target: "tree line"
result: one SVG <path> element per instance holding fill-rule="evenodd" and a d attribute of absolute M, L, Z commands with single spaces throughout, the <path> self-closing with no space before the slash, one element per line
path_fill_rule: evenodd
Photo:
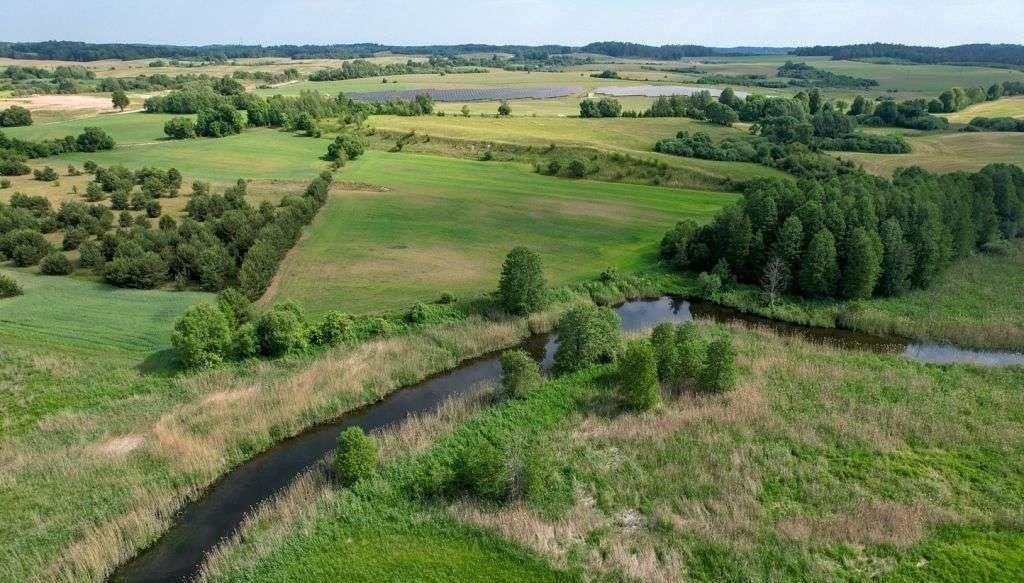
<path fill-rule="evenodd" d="M 661 257 L 679 268 L 702 273 L 701 280 L 707 294 L 733 282 L 760 285 L 772 299 L 784 293 L 816 298 L 867 298 L 875 295 L 895 296 L 914 288 L 927 288 L 951 262 L 1024 234 L 1024 172 L 1017 166 L 993 164 L 976 173 L 931 174 L 917 167 L 898 170 L 891 181 L 856 171 L 822 180 L 757 179 L 748 184 L 741 202 L 727 209 L 707 226 L 682 221 L 666 234 L 661 243 Z"/>
<path fill-rule="evenodd" d="M 114 140 L 100 128 L 86 126 L 78 136 L 67 136 L 63 138 L 38 141 L 10 138 L 0 131 L 0 176 L 15 176 L 29 174 L 32 169 L 25 163 L 27 159 L 49 157 L 70 152 L 93 152 L 113 149 L 116 145 Z"/>
<path fill-rule="evenodd" d="M 426 61 L 415 61 L 410 59 L 405 63 L 398 63 L 378 64 L 362 59 L 346 61 L 338 68 L 323 69 L 316 71 L 309 76 L 309 81 L 334 81 L 351 79 L 412 74 L 441 73 L 445 74 L 486 72 L 486 69 L 475 68 L 460 64 L 455 64 L 451 59 L 440 59 L 433 57 Z"/>
<path fill-rule="evenodd" d="M 834 60 L 852 60 L 886 58 L 906 60 L 917 63 L 945 63 L 976 64 L 980 65 L 991 64 L 1024 65 L 1024 45 L 1016 44 L 972 44 L 942 47 L 911 46 L 899 44 L 872 43 L 840 46 L 818 46 L 799 48 L 792 51 L 792 55 L 807 56 L 830 56 Z"/>
<path fill-rule="evenodd" d="M 814 67 L 805 63 L 797 63 L 788 61 L 777 69 L 777 76 L 790 78 L 789 85 L 796 86 L 807 86 L 860 89 L 874 87 L 879 85 L 877 80 L 840 74 Z"/>

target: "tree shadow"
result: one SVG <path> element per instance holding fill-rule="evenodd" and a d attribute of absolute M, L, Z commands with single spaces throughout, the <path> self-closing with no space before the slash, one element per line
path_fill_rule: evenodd
<path fill-rule="evenodd" d="M 143 360 L 136 368 L 140 373 L 146 376 L 171 376 L 178 372 L 183 368 L 183 364 L 180 358 L 180 353 L 175 349 L 170 348 L 158 351 L 152 353 Z"/>

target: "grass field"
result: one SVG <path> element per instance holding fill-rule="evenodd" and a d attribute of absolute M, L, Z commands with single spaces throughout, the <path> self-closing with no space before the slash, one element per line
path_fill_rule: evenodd
<path fill-rule="evenodd" d="M 600 367 L 546 384 L 523 399 L 507 401 L 451 428 L 448 420 L 418 420 L 416 434 L 431 444 L 387 462 L 374 478 L 347 492 L 327 482 L 291 494 L 276 514 L 268 514 L 218 557 L 212 581 L 274 581 L 287 572 L 295 582 L 319 580 L 296 570 L 298 565 L 313 565 L 316 573 L 379 572 L 380 566 L 433 569 L 431 558 L 410 560 L 403 538 L 375 508 L 407 508 L 396 495 L 414 491 L 430 470 L 443 473 L 462 448 L 485 442 L 532 481 L 509 502 L 474 502 L 472 497 L 434 500 L 415 514 L 422 529 L 441 528 L 453 519 L 506 538 L 509 552 L 526 547 L 558 567 L 594 580 L 625 581 L 1018 581 L 1023 575 L 1024 505 L 1017 494 L 1024 485 L 1023 369 L 1000 370 L 916 364 L 898 357 L 846 352 L 779 337 L 763 331 L 731 327 L 740 369 L 738 388 L 724 395 L 666 394 L 664 408 L 645 414 L 622 413 L 613 403 L 614 367 Z M 352 552 L 325 553 L 329 546 L 342 549 L 364 535 L 395 551 L 380 557 Z M 439 574 L 435 580 L 461 580 L 457 574 Z M 396 440 L 384 435 L 385 449 Z"/>
<path fill-rule="evenodd" d="M 868 172 L 888 176 L 897 168 L 917 165 L 934 172 L 975 171 L 988 164 L 997 162 L 1024 165 L 1024 134 L 991 132 L 972 133 L 943 133 L 912 136 L 908 138 L 913 150 L 910 154 L 840 153 L 841 157 L 850 159 L 864 167 Z"/>
<path fill-rule="evenodd" d="M 78 135 L 86 127 L 99 127 L 111 136 L 119 147 L 124 146 L 151 143 L 167 139 L 162 129 L 167 120 L 178 116 L 166 114 L 128 113 L 126 114 L 105 115 L 52 123 L 34 124 L 30 126 L 3 128 L 3 132 L 11 137 L 34 140 L 63 138 L 68 135 Z"/>
<path fill-rule="evenodd" d="M 415 302 L 434 300 L 442 293 L 473 294 L 494 289 L 503 256 L 515 245 L 527 245 L 542 254 L 548 276 L 555 285 L 597 276 L 607 266 L 633 270 L 654 263 L 657 243 L 666 227 L 686 217 L 706 222 L 737 195 L 553 178 L 535 174 L 520 165 L 372 151 L 340 172 L 337 179 L 344 183 L 365 183 L 376 188 L 336 192 L 279 270 L 276 300 L 297 300 L 316 312 L 336 307 L 357 313 L 405 307 Z"/>
<path fill-rule="evenodd" d="M 958 112 L 946 115 L 949 121 L 955 123 L 969 123 L 974 117 L 1007 117 L 1024 118 L 1024 96 L 1016 96 L 1012 97 L 1005 97 L 995 101 L 987 101 L 970 106 Z"/>

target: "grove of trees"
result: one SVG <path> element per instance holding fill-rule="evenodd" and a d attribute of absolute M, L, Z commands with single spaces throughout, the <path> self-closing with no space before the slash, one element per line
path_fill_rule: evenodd
<path fill-rule="evenodd" d="M 783 292 L 815 298 L 866 298 L 875 295 L 897 295 L 913 288 L 927 288 L 951 262 L 1001 240 L 1024 236 L 1024 172 L 1017 166 L 994 163 L 973 174 L 963 172 L 935 175 L 916 167 L 897 171 L 892 181 L 855 171 L 822 179 L 758 179 L 748 184 L 742 202 L 725 210 L 708 226 L 682 222 L 667 233 L 661 243 L 661 257 L 682 269 L 711 273 L 726 284 L 732 281 L 772 287 L 773 295 Z M 768 268 L 782 271 L 769 277 Z"/>

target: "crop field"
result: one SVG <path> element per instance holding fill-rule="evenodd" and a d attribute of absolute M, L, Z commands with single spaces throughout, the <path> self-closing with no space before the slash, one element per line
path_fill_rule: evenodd
<path fill-rule="evenodd" d="M 991 163 L 1024 164 L 1024 134 L 988 132 L 972 133 L 948 133 L 915 135 L 909 138 L 913 151 L 907 154 L 840 153 L 841 157 L 848 158 L 861 165 L 870 172 L 881 175 L 891 175 L 896 168 L 917 165 L 934 172 L 951 172 L 961 170 L 977 170 Z"/>
<path fill-rule="evenodd" d="M 345 167 L 338 180 L 364 185 L 362 190 L 336 192 L 279 270 L 276 300 L 297 300 L 315 312 L 336 308 L 356 313 L 403 308 L 415 302 L 433 300 L 446 291 L 462 295 L 486 292 L 494 287 L 504 254 L 515 245 L 527 245 L 541 254 L 550 280 L 556 285 L 596 276 L 609 265 L 632 270 L 654 262 L 657 240 L 665 226 L 687 217 L 704 222 L 737 195 L 551 178 L 531 173 L 516 164 L 478 162 L 429 156 L 373 152 Z"/>

